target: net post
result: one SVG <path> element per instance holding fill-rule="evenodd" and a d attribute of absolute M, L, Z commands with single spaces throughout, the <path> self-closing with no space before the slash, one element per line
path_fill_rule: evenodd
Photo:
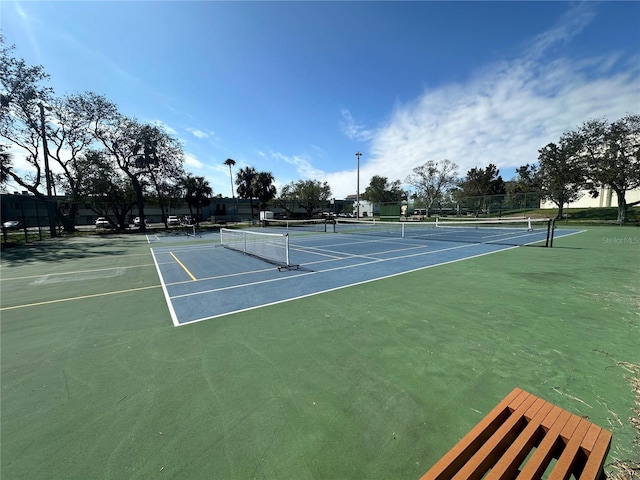
<path fill-rule="evenodd" d="M 436 217 L 435 220 L 435 226 L 436 228 L 439 227 L 439 217 Z"/>
<path fill-rule="evenodd" d="M 285 254 L 286 266 L 288 269 L 291 265 L 289 258 L 289 235 L 288 233 L 284 235 L 285 239 Z"/>
<path fill-rule="evenodd" d="M 550 219 L 548 228 L 549 232 L 547 236 L 548 238 L 548 244 L 549 248 L 553 248 L 553 243 L 555 227 L 555 219 Z"/>
<path fill-rule="evenodd" d="M 531 219 L 529 216 L 527 219 L 527 231 L 533 231 L 533 229 L 531 223 Z"/>

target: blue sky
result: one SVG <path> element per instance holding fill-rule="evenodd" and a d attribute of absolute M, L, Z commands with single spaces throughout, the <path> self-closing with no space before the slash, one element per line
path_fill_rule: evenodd
<path fill-rule="evenodd" d="M 237 161 L 234 171 L 247 166 L 273 173 L 277 186 L 301 179 L 328 181 L 336 198 L 356 193 L 356 151 L 361 151 L 360 182 L 362 192 L 374 174 L 403 182 L 413 169 L 429 160 L 448 159 L 458 164 L 461 177 L 471 168 L 496 163 L 505 179 L 512 178 L 515 167 L 537 161 L 537 150 L 588 119 L 604 117 L 611 121 L 640 110 L 640 2 L 305 2 L 111 1 L 37 2 L 4 0 L 0 6 L 0 27 L 7 43 L 16 45 L 15 55 L 43 67 L 52 76 L 49 83 L 59 96 L 93 90 L 117 104 L 121 112 L 144 122 L 159 122 L 184 143 L 187 171 L 207 177 L 216 194 L 230 196 L 229 168 L 222 164 L 229 157 Z"/>

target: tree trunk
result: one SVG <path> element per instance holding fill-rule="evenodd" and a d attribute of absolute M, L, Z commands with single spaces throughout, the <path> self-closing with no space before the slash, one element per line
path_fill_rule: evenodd
<path fill-rule="evenodd" d="M 564 195 L 560 194 L 558 201 L 556 203 L 558 206 L 558 213 L 556 219 L 560 221 L 563 217 L 564 201 Z"/>
<path fill-rule="evenodd" d="M 76 202 L 71 202 L 70 204 L 68 213 L 64 214 L 62 211 L 62 207 L 58 206 L 58 217 L 62 224 L 64 231 L 68 233 L 72 233 L 76 231 L 75 224 L 75 220 L 78 210 L 78 206 Z"/>
<path fill-rule="evenodd" d="M 133 188 L 136 194 L 138 209 L 138 215 L 140 220 L 139 225 L 140 231 L 146 231 L 146 224 L 144 214 L 144 198 L 143 194 L 142 187 L 137 177 L 133 176 L 130 176 Z"/>
<path fill-rule="evenodd" d="M 166 214 L 165 205 L 165 197 L 162 195 L 160 186 L 158 184 L 156 177 L 148 164 L 148 172 L 152 179 L 158 197 L 158 201 L 161 212 L 161 217 L 166 229 L 168 226 L 168 219 Z"/>
<path fill-rule="evenodd" d="M 115 216 L 117 220 L 118 228 L 120 230 L 124 230 L 126 227 L 126 214 L 124 213 L 116 213 Z"/>
<path fill-rule="evenodd" d="M 616 191 L 618 205 L 617 218 L 616 223 L 621 224 L 626 223 L 627 219 L 627 214 L 626 193 L 624 190 L 614 189 L 615 193 Z"/>

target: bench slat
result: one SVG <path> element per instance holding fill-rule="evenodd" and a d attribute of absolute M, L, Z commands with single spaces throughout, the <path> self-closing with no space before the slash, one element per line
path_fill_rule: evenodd
<path fill-rule="evenodd" d="M 524 419 L 523 415 L 538 399 L 534 396 L 530 394 L 500 427 L 476 452 L 473 456 L 458 472 L 453 478 L 456 480 L 474 480 L 482 478 L 487 471 L 500 457 L 506 448 L 517 436 L 521 423 Z"/>
<path fill-rule="evenodd" d="M 511 392 L 486 416 L 482 419 L 474 429 L 469 432 L 444 456 L 427 472 L 421 478 L 421 480 L 440 480 L 451 479 L 454 473 L 462 467 L 491 433 L 487 434 L 487 430 L 492 433 L 509 414 L 509 405 L 513 403 L 517 404 L 520 403 L 530 395 L 517 387 Z"/>
<path fill-rule="evenodd" d="M 611 445 L 612 433 L 604 429 L 600 429 L 597 440 L 590 453 L 584 468 L 580 476 L 580 480 L 601 478 L 603 475 L 603 467 L 600 458 L 606 458 Z"/>
<path fill-rule="evenodd" d="M 546 434 L 544 438 L 517 478 L 522 479 L 540 478 L 547 468 L 552 459 L 553 459 L 558 447 L 558 442 L 563 441 L 559 438 L 563 432 L 573 432 L 579 421 L 579 418 L 569 412 L 562 410 L 556 420 Z"/>
<path fill-rule="evenodd" d="M 571 476 L 581 444 L 589 429 L 593 425 L 585 419 L 580 418 L 577 428 L 570 437 L 566 437 L 568 441 L 554 468 L 549 477 L 549 480 L 566 480 Z"/>
<path fill-rule="evenodd" d="M 581 480 L 594 480 L 603 478 L 603 464 L 610 448 L 612 436 L 610 432 L 588 421 L 524 391 L 516 388 L 504 399 L 428 471 L 422 476 L 420 480 L 500 480 L 517 478 L 523 480 L 540 479 L 545 472 L 549 474 L 549 480 L 566 480 L 573 475 Z M 558 461 L 550 468 L 551 461 L 554 457 Z M 522 465 L 522 471 L 517 471 Z"/>
<path fill-rule="evenodd" d="M 486 476 L 485 480 L 499 480 L 505 478 L 514 478 L 522 461 L 527 457 L 533 447 L 538 441 L 540 437 L 541 422 L 550 415 L 555 415 L 555 418 L 560 413 L 560 409 L 540 399 L 544 404 L 532 418 L 527 426 Z"/>

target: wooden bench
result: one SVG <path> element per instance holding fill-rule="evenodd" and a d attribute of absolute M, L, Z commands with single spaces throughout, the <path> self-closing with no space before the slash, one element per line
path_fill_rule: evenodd
<path fill-rule="evenodd" d="M 544 478 L 552 480 L 573 478 L 583 480 L 596 480 L 606 478 L 602 468 L 610 447 L 612 435 L 609 431 L 520 389 L 516 388 L 427 472 L 422 476 L 420 480 L 457 480 L 480 479 L 488 480 L 525 479 L 530 480 Z"/>

